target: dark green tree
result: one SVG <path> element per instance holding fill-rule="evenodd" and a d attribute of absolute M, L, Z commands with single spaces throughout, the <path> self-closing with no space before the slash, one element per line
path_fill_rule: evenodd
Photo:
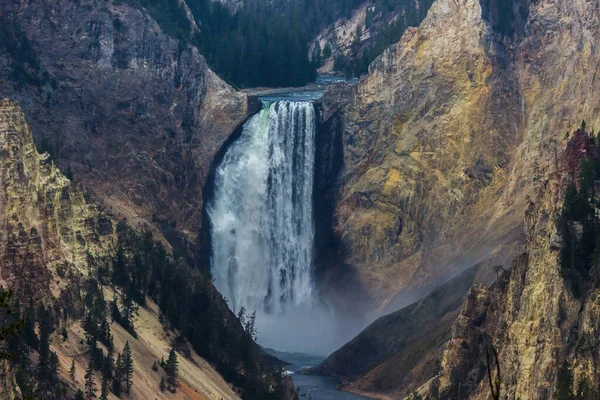
<path fill-rule="evenodd" d="M 23 338 L 26 344 L 33 349 L 38 350 L 39 340 L 38 336 L 35 330 L 36 321 L 35 308 L 30 304 L 25 310 L 24 315 L 24 319 Z"/>
<path fill-rule="evenodd" d="M 100 399 L 102 400 L 106 400 L 108 399 L 109 387 L 109 378 L 108 378 L 105 376 L 103 376 L 101 384 L 101 392 Z"/>
<path fill-rule="evenodd" d="M 18 337 L 22 332 L 24 323 L 20 318 L 19 314 L 15 313 L 13 301 L 13 292 L 0 287 L 0 359 L 12 359 L 16 357 L 16 352 L 11 350 L 18 350 L 20 346 L 18 342 L 20 341 Z M 12 340 L 16 338 L 16 342 Z"/>
<path fill-rule="evenodd" d="M 177 355 L 174 348 L 171 348 L 166 364 L 165 369 L 167 376 L 167 381 L 169 385 L 175 388 L 177 386 L 178 364 Z"/>
<path fill-rule="evenodd" d="M 122 387 L 123 375 L 123 364 L 121 355 L 119 352 L 115 365 L 115 369 L 113 379 L 113 391 L 116 396 L 120 396 Z"/>
<path fill-rule="evenodd" d="M 39 339 L 39 348 L 38 352 L 39 356 L 38 369 L 38 387 L 36 391 L 39 397 L 44 398 L 51 398 L 58 385 L 58 376 L 57 371 L 58 363 L 58 359 L 55 353 L 50 353 L 50 335 L 52 334 L 54 327 L 53 317 L 50 311 L 46 310 L 44 306 L 40 306 L 38 314 L 40 320 L 39 327 L 40 334 Z"/>
<path fill-rule="evenodd" d="M 133 361 L 131 349 L 128 340 L 125 344 L 122 354 L 122 378 L 126 388 L 126 391 L 129 395 L 133 382 L 133 372 L 134 370 L 133 365 Z"/>
<path fill-rule="evenodd" d="M 97 398 L 96 391 L 97 393 L 96 386 L 94 379 L 94 374 L 91 362 L 86 370 L 85 377 L 84 385 L 85 395 L 85 400 L 91 400 Z"/>
<path fill-rule="evenodd" d="M 322 59 L 328 59 L 330 56 L 331 58 L 332 50 L 330 45 L 328 41 L 323 49 Z"/>

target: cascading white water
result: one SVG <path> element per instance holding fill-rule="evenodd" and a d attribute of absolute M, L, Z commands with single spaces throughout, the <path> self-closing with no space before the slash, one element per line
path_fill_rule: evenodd
<path fill-rule="evenodd" d="M 230 307 L 235 311 L 243 306 L 250 312 L 257 311 L 257 323 L 265 329 L 265 324 L 283 320 L 287 314 L 299 308 L 309 309 L 313 300 L 313 250 L 314 230 L 312 197 L 314 168 L 315 111 L 312 103 L 302 102 L 279 101 L 264 104 L 263 109 L 246 123 L 240 137 L 227 151 L 216 172 L 214 196 L 207 208 L 212 224 L 212 271 L 216 286 L 227 299 Z"/>

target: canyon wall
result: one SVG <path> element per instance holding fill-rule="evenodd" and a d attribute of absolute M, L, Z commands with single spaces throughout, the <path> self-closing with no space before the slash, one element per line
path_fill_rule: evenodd
<path fill-rule="evenodd" d="M 502 265 L 507 272 L 489 289 L 477 285 L 468 297 L 455 324 L 437 381 L 444 398 L 469 394 L 476 398 L 490 398 L 485 372 L 485 347 L 491 343 L 498 348 L 502 372 L 502 392 L 517 398 L 547 398 L 553 395 L 560 360 L 566 359 L 575 376 L 575 382 L 586 377 L 595 383 L 596 359 L 584 351 L 574 352 L 573 347 L 588 349 L 587 338 L 596 336 L 595 291 L 575 300 L 561 272 L 558 257 L 561 241 L 556 222 L 565 188 L 558 176 L 563 168 L 563 153 L 569 134 L 585 120 L 589 132 L 600 128 L 598 72 L 600 63 L 596 38 L 600 33 L 600 10 L 595 2 L 559 0 L 516 1 L 437 0 L 420 27 L 408 30 L 398 44 L 387 49 L 369 68 L 369 74 L 355 86 L 329 90 L 321 104 L 326 110 L 338 105 L 336 113 L 322 113 L 324 124 L 334 115 L 341 125 L 344 154 L 342 171 L 330 193 L 334 198 L 334 235 L 339 244 L 337 256 L 340 263 L 358 277 L 364 291 L 383 309 L 403 305 L 475 263 L 489 272 L 494 265 Z M 401 353 L 396 353 L 360 378 L 353 377 L 344 387 L 384 398 L 394 398 L 415 381 L 387 385 L 385 369 L 402 367 Z M 489 285 L 490 273 L 475 280 Z"/>
<path fill-rule="evenodd" d="M 522 206 L 508 207 L 497 210 L 493 206 L 503 193 L 506 179 L 512 168 L 511 159 L 520 142 L 524 122 L 518 84 L 510 65 L 499 65 L 498 59 L 505 55 L 494 40 L 494 33 L 483 19 L 480 4 L 475 1 L 442 1 L 434 4 L 420 27 L 407 30 L 400 42 L 386 50 L 370 67 L 369 74 L 356 86 L 347 89 L 330 91 L 322 102 L 342 101 L 344 165 L 336 186 L 335 229 L 340 242 L 340 262 L 352 267 L 376 303 L 385 305 L 396 296 L 403 304 L 431 289 L 431 284 L 445 280 L 497 251 L 512 255 L 521 235 Z"/>
<path fill-rule="evenodd" d="M 489 399 L 490 393 L 486 364 L 491 363 L 492 375 L 496 375 L 493 351 L 497 351 L 501 394 L 510 398 L 534 398 L 545 399 L 554 397 L 562 384 L 582 397 L 582 383 L 587 382 L 596 388 L 598 380 L 598 357 L 592 349 L 597 347 L 600 316 L 598 307 L 597 258 L 589 271 L 575 273 L 576 267 L 562 257 L 575 242 L 579 252 L 587 234 L 584 222 L 568 222 L 562 204 L 569 183 L 578 179 L 581 161 L 597 156 L 594 143 L 585 132 L 578 130 L 570 142 L 564 157 L 560 158 L 560 170 L 537 184 L 526 213 L 525 226 L 527 238 L 523 253 L 514 260 L 511 269 L 507 271 L 490 287 L 477 286 L 473 287 L 453 327 L 452 336 L 444 355 L 440 374 L 435 378 L 442 398 L 454 397 L 460 391 L 461 395 L 479 399 Z M 559 368 L 564 365 L 571 373 L 572 381 L 560 382 Z M 570 226 L 574 236 L 570 240 L 561 227 Z"/>
<path fill-rule="evenodd" d="M 195 242 L 202 223 L 203 188 L 213 157 L 227 138 L 251 111 L 245 95 L 236 92 L 209 69 L 205 60 L 194 47 L 182 45 L 162 32 L 157 23 L 144 12 L 121 2 L 102 1 L 50 2 L 33 0 L 9 2 L 3 5 L 0 20 L 3 40 L 0 49 L 0 95 L 20 101 L 30 120 L 34 137 L 39 148 L 49 151 L 57 165 L 116 214 L 127 217 L 133 225 L 143 224 L 163 233 L 180 253 L 193 252 L 187 241 Z"/>

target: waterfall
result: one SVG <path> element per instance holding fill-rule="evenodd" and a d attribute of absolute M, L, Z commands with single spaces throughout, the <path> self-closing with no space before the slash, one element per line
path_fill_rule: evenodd
<path fill-rule="evenodd" d="M 314 230 L 312 197 L 314 168 L 315 111 L 312 102 L 277 101 L 272 103 L 265 102 L 261 111 L 246 122 L 239 138 L 226 152 L 215 174 L 214 196 L 207 207 L 212 226 L 212 271 L 217 289 L 227 298 L 229 306 L 235 311 L 243 306 L 250 312 L 257 311 L 257 321 L 275 320 L 300 307 L 309 307 L 314 300 L 313 277 L 313 251 Z"/>

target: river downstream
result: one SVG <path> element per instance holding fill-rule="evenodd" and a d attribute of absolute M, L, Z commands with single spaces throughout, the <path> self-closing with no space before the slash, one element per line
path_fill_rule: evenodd
<path fill-rule="evenodd" d="M 290 363 L 287 369 L 293 380 L 296 387 L 299 388 L 299 394 L 301 399 L 321 400 L 369 400 L 369 398 L 342 391 L 336 388 L 340 382 L 336 378 L 311 375 L 302 375 L 300 371 L 313 367 L 324 361 L 325 357 L 316 356 L 312 356 L 300 353 L 281 352 L 273 350 L 268 352 L 281 360 Z"/>

